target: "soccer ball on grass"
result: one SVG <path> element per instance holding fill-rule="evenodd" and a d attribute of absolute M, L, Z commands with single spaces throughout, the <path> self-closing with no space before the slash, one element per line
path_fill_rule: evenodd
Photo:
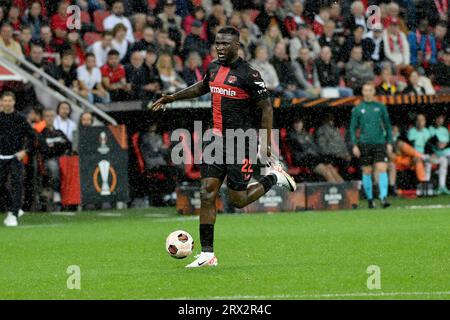
<path fill-rule="evenodd" d="M 173 232 L 167 237 L 166 242 L 166 249 L 170 256 L 177 259 L 181 259 L 185 258 L 191 254 L 193 250 L 194 246 L 194 242 L 192 236 L 187 232 L 182 230 L 178 230 Z"/>

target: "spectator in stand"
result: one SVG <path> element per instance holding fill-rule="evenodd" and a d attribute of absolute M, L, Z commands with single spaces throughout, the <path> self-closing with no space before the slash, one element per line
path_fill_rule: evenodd
<path fill-rule="evenodd" d="M 105 30 L 113 30 L 116 25 L 121 24 L 126 27 L 126 38 L 129 43 L 134 43 L 135 39 L 134 38 L 132 25 L 129 19 L 126 17 L 124 15 L 125 10 L 123 1 L 119 0 L 115 0 L 112 5 L 112 14 L 106 18 L 103 22 L 103 26 Z"/>
<path fill-rule="evenodd" d="M 260 38 L 262 34 L 258 26 L 252 21 L 251 14 L 251 10 L 245 10 L 241 12 L 241 13 L 243 24 L 243 26 L 245 26 L 248 28 L 252 38 L 256 40 Z"/>
<path fill-rule="evenodd" d="M 206 40 L 202 39 L 201 35 L 203 24 L 200 20 L 194 20 L 192 23 L 191 33 L 185 38 L 184 45 L 183 56 L 186 57 L 188 56 L 190 52 L 196 52 L 200 55 L 203 60 L 209 52 L 209 46 Z"/>
<path fill-rule="evenodd" d="M 309 22 L 304 15 L 304 8 L 303 4 L 301 0 L 295 0 L 292 5 L 292 10 L 288 12 L 287 16 L 284 20 L 284 26 L 287 32 L 291 38 L 295 37 L 301 25 L 306 24 Z"/>
<path fill-rule="evenodd" d="M 215 38 L 215 30 L 218 28 L 225 26 L 227 22 L 227 16 L 226 16 L 224 8 L 220 1 L 218 2 L 214 2 L 212 8 L 211 13 L 208 17 L 206 23 L 207 21 L 208 37 L 208 41 L 209 43 L 213 43 Z"/>
<path fill-rule="evenodd" d="M 408 84 L 412 84 L 412 85 L 408 90 L 410 94 L 412 88 L 416 87 L 417 93 L 422 92 L 422 89 L 419 88 L 422 87 L 424 91 L 423 90 L 424 94 L 429 95 L 434 95 L 436 92 L 429 78 L 417 72 L 411 65 L 408 66 L 401 70 L 401 74 L 405 77 L 404 78 L 409 80 Z M 416 72 L 416 74 L 412 75 L 413 72 Z M 411 80 L 411 75 L 413 76 Z M 413 92 L 412 92 L 413 95 L 415 93 Z"/>
<path fill-rule="evenodd" d="M 206 41 L 208 40 L 208 36 L 206 18 L 206 13 L 205 9 L 201 6 L 196 6 L 193 10 L 193 14 L 185 17 L 184 21 L 183 22 L 183 27 L 186 34 L 187 35 L 191 34 L 191 29 L 193 21 L 196 20 L 201 21 L 202 25 L 200 35 L 201 39 L 205 40 Z"/>
<path fill-rule="evenodd" d="M 161 94 L 161 89 L 162 91 L 163 84 L 159 75 L 159 73 L 155 65 L 157 58 L 156 52 L 150 49 L 146 53 L 143 67 L 146 71 L 145 74 L 146 78 L 144 82 L 145 83 L 144 87 L 145 95 L 147 100 L 153 100 L 156 96 Z"/>
<path fill-rule="evenodd" d="M 69 141 L 72 141 L 73 136 L 73 132 L 77 129 L 76 123 L 70 119 L 72 111 L 71 105 L 67 101 L 62 101 L 57 105 L 56 112 L 57 115 L 53 123 L 54 128 L 62 131 Z"/>
<path fill-rule="evenodd" d="M 125 64 L 129 61 L 131 49 L 131 45 L 129 41 L 128 41 L 126 37 L 127 33 L 127 29 L 126 26 L 121 23 L 119 23 L 114 26 L 112 33 L 113 32 L 112 48 L 118 51 L 119 53 L 120 63 Z"/>
<path fill-rule="evenodd" d="M 84 44 L 80 37 L 79 33 L 75 31 L 73 31 L 68 34 L 67 41 L 67 45 L 63 47 L 63 51 L 70 50 L 74 52 L 74 56 L 76 65 L 82 65 L 84 64 L 85 56 L 85 49 Z"/>
<path fill-rule="evenodd" d="M 283 18 L 279 9 L 278 5 L 277 0 L 266 0 L 264 3 L 264 8 L 261 8 L 260 12 L 256 18 L 254 23 L 258 26 L 262 33 L 265 33 L 269 27 L 273 25 L 277 25 L 283 36 L 284 37 L 289 37 L 289 35 L 284 27 Z"/>
<path fill-rule="evenodd" d="M 19 35 L 22 28 L 22 22 L 20 18 L 20 10 L 18 6 L 12 5 L 9 10 L 8 15 L 8 22 L 12 27 L 14 31 L 14 35 L 17 36 Z"/>
<path fill-rule="evenodd" d="M 405 88 L 402 88 L 400 84 L 395 81 L 392 72 L 392 66 L 390 63 L 386 63 L 383 67 L 381 71 L 381 75 L 380 76 L 381 80 L 380 84 L 376 87 L 376 91 L 377 95 L 393 96 L 394 95 L 401 93 L 401 91 Z"/>
<path fill-rule="evenodd" d="M 140 51 L 143 57 L 144 57 L 148 49 L 156 50 L 155 39 L 155 32 L 153 28 L 149 26 L 146 26 L 143 31 L 143 37 L 140 41 L 135 42 L 131 48 L 131 52 Z"/>
<path fill-rule="evenodd" d="M 361 25 L 356 25 L 353 30 L 353 35 L 348 38 L 343 45 L 340 51 L 338 60 L 342 63 L 348 62 L 352 49 L 356 46 L 361 46 L 363 53 L 363 61 L 371 61 L 371 57 L 374 50 L 375 46 L 373 42 L 370 38 L 364 38 L 364 27 Z"/>
<path fill-rule="evenodd" d="M 84 128 L 93 126 L 94 122 L 94 118 L 92 113 L 88 111 L 84 111 L 80 116 L 77 130 L 73 131 L 72 147 L 72 151 L 76 154 L 78 154 L 79 140 L 79 134 L 80 128 Z"/>
<path fill-rule="evenodd" d="M 274 50 L 274 56 L 270 59 L 270 63 L 272 64 L 276 71 L 279 80 L 283 90 L 283 94 L 284 98 L 289 99 L 310 96 L 301 89 L 294 73 L 291 62 L 286 52 L 286 45 L 284 41 L 280 41 L 282 42 L 277 43 Z"/>
<path fill-rule="evenodd" d="M 53 39 L 53 35 L 50 26 L 46 25 L 41 27 L 41 39 L 43 43 L 44 53 L 44 58 L 47 62 L 56 64 L 57 66 L 60 62 L 60 57 L 59 53 L 57 53 L 56 49 L 56 45 Z"/>
<path fill-rule="evenodd" d="M 310 50 L 306 47 L 300 48 L 299 56 L 296 60 L 292 61 L 292 67 L 297 81 L 306 93 L 308 98 L 314 98 L 320 96 L 320 84 L 316 66 L 313 59 Z"/>
<path fill-rule="evenodd" d="M 377 73 L 381 68 L 381 64 L 384 62 L 385 58 L 383 36 L 383 28 L 381 24 L 375 24 L 372 28 L 364 37 L 372 40 L 373 45 L 373 49 L 372 53 L 370 57 L 373 62 L 374 62 L 375 70 Z"/>
<path fill-rule="evenodd" d="M 406 88 L 404 89 L 403 94 L 415 95 L 419 96 L 420 95 L 426 95 L 426 91 L 424 86 L 422 86 L 419 82 L 419 74 L 417 71 L 413 70 L 413 71 L 409 73 L 408 80 L 408 84 Z"/>
<path fill-rule="evenodd" d="M 25 57 L 29 57 L 31 48 L 31 44 L 32 36 L 31 28 L 27 26 L 23 26 L 21 32 L 19 35 L 19 39 L 22 50 L 23 53 Z"/>
<path fill-rule="evenodd" d="M 386 16 L 384 20 L 384 26 L 388 28 L 387 24 L 388 26 L 390 20 L 394 19 L 398 21 L 399 29 L 402 33 L 406 34 L 408 33 L 408 29 L 407 25 L 404 20 L 400 16 L 400 6 L 395 2 L 392 1 L 386 5 Z"/>
<path fill-rule="evenodd" d="M 228 25 L 233 27 L 239 30 L 240 30 L 241 26 L 242 28 L 243 22 L 241 17 L 241 13 L 238 11 L 233 11 L 229 17 L 227 23 Z"/>
<path fill-rule="evenodd" d="M 277 96 L 281 94 L 283 89 L 280 84 L 277 73 L 273 65 L 269 61 L 269 57 L 267 52 L 267 48 L 264 46 L 258 46 L 255 50 L 255 59 L 249 62 L 261 75 L 261 78 L 264 80 L 266 87 L 273 95 Z"/>
<path fill-rule="evenodd" d="M 188 55 L 185 61 L 185 66 L 183 70 L 182 76 L 187 85 L 188 86 L 192 85 L 203 79 L 203 73 L 201 67 L 201 65 L 202 61 L 200 56 L 197 52 L 193 51 L 188 54 Z"/>
<path fill-rule="evenodd" d="M 77 68 L 74 57 L 74 51 L 69 50 L 62 53 L 61 58 L 61 64 L 54 69 L 53 77 L 57 80 L 62 84 L 75 91 L 78 93 L 80 92 L 80 88 L 77 77 Z"/>
<path fill-rule="evenodd" d="M 54 32 L 54 44 L 57 46 L 63 46 L 67 38 L 68 29 L 67 24 L 68 17 L 67 13 L 67 9 L 69 5 L 67 1 L 63 0 L 58 3 L 58 9 L 57 13 L 52 16 L 50 23 L 51 30 Z"/>
<path fill-rule="evenodd" d="M 90 103 L 97 103 L 97 102 L 105 104 L 110 103 L 111 99 L 109 93 L 103 88 L 102 81 L 102 77 L 100 69 L 96 65 L 96 59 L 94 53 L 88 53 L 85 58 L 85 64 L 77 68 L 77 78 L 80 83 L 80 87 L 86 91 L 86 97 Z"/>
<path fill-rule="evenodd" d="M 130 99 L 135 100 L 140 100 L 144 98 L 144 90 L 143 88 L 145 84 L 146 78 L 146 70 L 147 69 L 143 68 L 144 59 L 140 52 L 135 51 L 131 56 L 130 62 L 125 66 L 125 70 L 127 82 L 131 84 Z"/>
<path fill-rule="evenodd" d="M 173 40 L 169 38 L 169 35 L 167 31 L 162 30 L 158 30 L 157 32 L 156 39 L 156 45 L 158 52 L 158 54 L 167 53 L 171 55 L 175 53 L 176 48 L 176 44 Z"/>
<path fill-rule="evenodd" d="M 56 115 L 54 109 L 45 109 L 43 113 L 43 118 L 46 124 L 45 128 L 38 136 L 38 151 L 44 163 L 46 174 L 44 177 L 44 186 L 50 188 L 53 195 L 53 203 L 57 205 L 61 203 L 60 186 L 60 175 L 59 158 L 67 153 L 72 149 L 71 144 L 64 132 L 54 127 Z"/>
<path fill-rule="evenodd" d="M 324 30 L 324 26 L 327 21 L 329 21 L 330 17 L 330 10 L 328 6 L 323 6 L 319 9 L 319 13 L 315 15 L 313 25 L 313 30 L 316 36 L 319 37 L 323 34 Z"/>
<path fill-rule="evenodd" d="M 438 53 L 438 59 L 440 58 L 439 53 L 443 52 L 448 46 L 449 48 L 450 38 L 448 32 L 447 33 L 448 28 L 446 23 L 444 22 L 439 22 L 435 27 L 434 31 L 434 35 L 436 44 L 436 49 Z"/>
<path fill-rule="evenodd" d="M 292 127 L 293 130 L 289 132 L 287 139 L 287 143 L 292 153 L 295 166 L 303 166 L 308 168 L 317 174 L 323 177 L 327 182 L 334 183 L 344 182 L 342 178 L 331 164 L 325 163 L 324 159 L 320 156 L 319 147 L 315 144 L 312 136 L 305 131 L 303 119 L 299 119 L 294 121 Z"/>
<path fill-rule="evenodd" d="M 11 25 L 7 23 L 5 23 L 1 25 L 0 36 L 0 44 L 8 49 L 17 57 L 23 58 L 23 53 L 20 45 L 18 42 L 14 40 L 13 35 L 13 29 Z M 17 63 L 17 60 L 9 55 L 6 55 L 2 52 L 0 52 L 0 56 L 4 57 L 8 60 L 13 63 Z"/>
<path fill-rule="evenodd" d="M 351 88 L 343 87 L 339 87 L 340 81 L 339 69 L 333 60 L 331 48 L 327 46 L 322 47 L 320 57 L 316 60 L 315 64 L 320 85 L 323 96 L 327 92 L 337 91 L 339 97 L 347 97 L 353 95 L 353 91 Z"/>
<path fill-rule="evenodd" d="M 177 6 L 175 0 L 165 0 L 163 8 L 163 12 L 158 15 L 158 19 L 161 21 L 161 29 L 167 32 L 170 39 L 174 41 L 176 45 L 176 51 L 181 47 L 184 36 L 184 32 L 182 28 L 182 18 L 178 15 L 176 13 Z"/>
<path fill-rule="evenodd" d="M 263 36 L 261 42 L 265 45 L 268 50 L 269 57 L 273 57 L 275 45 L 284 40 L 280 30 L 276 24 L 272 24 L 274 25 L 269 26 Z"/>
<path fill-rule="evenodd" d="M 41 32 L 40 31 L 41 27 L 48 24 L 48 19 L 43 16 L 41 3 L 38 1 L 33 1 L 30 5 L 26 15 L 23 16 L 22 19 L 24 25 L 28 25 L 32 31 L 32 37 L 34 41 L 40 40 L 41 36 Z"/>
<path fill-rule="evenodd" d="M 375 76 L 373 69 L 372 62 L 368 61 L 364 62 L 363 59 L 363 52 L 362 47 L 358 46 L 354 46 L 351 52 L 351 56 L 349 61 L 345 67 L 345 72 L 347 85 L 351 87 L 356 95 L 360 95 L 363 85 L 369 81 L 374 80 Z"/>
<path fill-rule="evenodd" d="M 431 177 L 432 163 L 439 165 L 439 187 L 437 191 L 438 194 L 450 194 L 450 192 L 446 186 L 446 181 L 448 169 L 448 161 L 447 157 L 441 154 L 439 155 L 436 154 L 436 149 L 433 145 L 432 139 L 433 135 L 427 127 L 426 129 L 426 119 L 423 114 L 419 114 L 416 119 L 416 126 L 408 130 L 408 138 L 414 146 L 417 151 L 423 154 L 427 155 L 428 161 L 425 162 L 426 181 L 430 181 Z M 439 144 L 439 139 L 435 137 L 436 142 Z"/>
<path fill-rule="evenodd" d="M 292 61 L 298 58 L 299 49 L 305 47 L 309 48 L 312 53 L 314 58 L 320 54 L 320 46 L 314 33 L 311 29 L 309 25 L 304 24 L 299 26 L 299 29 L 296 34 L 293 38 L 289 40 L 289 56 Z"/>
<path fill-rule="evenodd" d="M 248 25 L 243 25 L 240 29 L 240 38 L 241 48 L 245 51 L 248 56 L 253 56 L 258 40 L 251 34 L 250 29 L 246 26 Z"/>
<path fill-rule="evenodd" d="M 345 22 L 343 17 L 342 14 L 341 6 L 339 2 L 333 2 L 330 6 L 330 20 L 334 21 L 335 25 L 334 31 L 337 36 L 338 36 L 339 42 L 339 43 L 343 43 L 345 40 L 345 27 L 344 29 Z"/>
<path fill-rule="evenodd" d="M 358 25 L 362 26 L 363 28 L 363 34 L 367 32 L 368 31 L 366 23 L 365 11 L 365 7 L 363 2 L 361 1 L 354 1 L 351 5 L 351 13 L 350 17 L 345 21 L 346 36 L 350 35 Z"/>
<path fill-rule="evenodd" d="M 436 44 L 434 36 L 430 33 L 427 19 L 422 19 L 419 24 L 419 27 L 414 31 L 408 32 L 408 39 L 411 53 L 410 56 L 410 62 L 416 69 L 420 67 L 428 71 L 433 65 L 437 63 L 437 55 Z"/>
<path fill-rule="evenodd" d="M 442 57 L 442 61 L 433 67 L 434 83 L 441 87 L 439 91 L 442 93 L 446 92 L 450 94 L 450 47 L 449 47 L 444 50 L 444 53 Z"/>
<path fill-rule="evenodd" d="M 339 56 L 340 49 L 341 47 L 341 43 L 339 42 L 339 38 L 337 34 L 335 34 L 335 23 L 333 20 L 329 20 L 325 22 L 324 27 L 324 31 L 322 35 L 320 36 L 318 40 L 319 44 L 322 48 L 326 46 L 330 48 L 332 53 L 333 60 L 337 59 Z"/>
<path fill-rule="evenodd" d="M 181 89 L 186 88 L 186 84 L 179 74 L 175 71 L 174 64 L 172 57 L 168 54 L 161 54 L 156 64 L 156 68 L 158 69 L 159 74 L 163 84 L 162 92 L 167 93 L 173 93 Z"/>
<path fill-rule="evenodd" d="M 120 64 L 119 53 L 117 50 L 113 49 L 108 53 L 107 63 L 101 68 L 102 77 L 102 81 L 103 87 L 109 92 L 112 101 L 123 101 L 127 99 L 131 90 L 131 84 L 128 83 L 126 79 L 126 74 L 124 66 Z"/>
<path fill-rule="evenodd" d="M 351 160 L 351 156 L 347 147 L 345 140 L 342 136 L 339 129 L 335 125 L 335 121 L 334 116 L 330 113 L 324 115 L 322 124 L 315 132 L 315 139 L 321 156 L 325 158 L 325 163 L 329 163 L 329 169 L 335 171 L 334 175 L 338 176 L 339 174 L 335 167 L 343 168 L 347 168 Z"/>
<path fill-rule="evenodd" d="M 409 43 L 406 36 L 403 32 L 399 30 L 399 20 L 394 17 L 386 17 L 385 24 L 386 28 L 383 32 L 383 38 L 385 53 L 386 58 L 393 63 L 399 70 L 406 66 L 410 64 L 410 50 Z"/>
<path fill-rule="evenodd" d="M 102 39 L 93 43 L 89 50 L 91 52 L 95 55 L 95 56 L 97 67 L 101 68 L 102 66 L 106 64 L 107 60 L 107 56 L 109 52 L 112 48 L 113 34 L 111 31 L 104 31 L 102 34 Z"/>

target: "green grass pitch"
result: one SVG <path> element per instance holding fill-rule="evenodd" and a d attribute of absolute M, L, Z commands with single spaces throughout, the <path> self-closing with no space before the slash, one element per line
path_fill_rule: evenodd
<path fill-rule="evenodd" d="M 417 200 L 397 200 L 391 209 L 370 211 L 364 208 L 351 211 L 232 215 L 219 215 L 216 227 L 215 250 L 219 260 L 218 268 L 184 269 L 194 256 L 179 261 L 169 257 L 164 248 L 166 235 L 177 229 L 184 229 L 193 235 L 197 246 L 195 252 L 199 251 L 198 222 L 197 217 L 178 216 L 173 208 L 155 208 L 144 210 L 85 212 L 70 216 L 43 214 L 29 214 L 23 217 L 21 226 L 13 230 L 0 226 L 0 299 L 257 299 L 450 299 L 450 196 Z M 81 271 L 81 290 L 67 289 L 67 268 L 72 265 L 79 266 Z M 368 289 L 367 282 L 370 275 L 366 269 L 373 264 L 380 268 L 381 289 Z M 428 205 L 424 208 L 412 207 L 420 205 Z M 439 208 L 435 204 L 444 205 Z"/>

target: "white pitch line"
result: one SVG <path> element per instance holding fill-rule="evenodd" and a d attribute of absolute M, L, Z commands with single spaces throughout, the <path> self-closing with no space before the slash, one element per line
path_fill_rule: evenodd
<path fill-rule="evenodd" d="M 437 209 L 450 208 L 450 205 L 441 205 L 437 204 L 439 205 L 414 205 L 410 206 L 400 207 L 398 208 L 407 209 Z"/>
<path fill-rule="evenodd" d="M 147 213 L 149 214 L 144 214 L 144 217 L 153 218 L 168 218 L 169 216 L 169 214 L 153 214 Z"/>
<path fill-rule="evenodd" d="M 41 224 L 37 225 L 19 225 L 18 229 L 27 228 L 40 228 L 57 227 L 63 226 L 66 224 Z"/>
<path fill-rule="evenodd" d="M 359 292 L 351 293 L 339 293 L 317 294 L 306 294 L 292 295 L 288 294 L 262 295 L 245 295 L 223 296 L 201 297 L 181 297 L 169 298 L 167 299 L 180 300 L 188 300 L 192 299 L 197 300 L 205 300 L 209 299 L 216 300 L 230 300 L 253 299 L 257 300 L 262 299 L 291 299 L 314 298 L 334 298 L 357 297 L 382 297 L 405 296 L 443 296 L 450 295 L 450 291 L 444 291 L 442 292 L 391 292 L 357 293 Z"/>
<path fill-rule="evenodd" d="M 49 214 L 53 215 L 58 216 L 74 216 L 77 214 L 74 212 L 52 212 Z"/>
<path fill-rule="evenodd" d="M 162 222 L 179 221 L 190 221 L 197 220 L 200 218 L 197 216 L 193 216 L 189 217 L 182 217 L 166 218 L 156 219 L 153 221 L 158 222 Z"/>
<path fill-rule="evenodd" d="M 121 213 L 117 213 L 101 212 L 103 213 L 99 213 L 96 215 L 103 217 L 120 217 L 124 215 Z"/>

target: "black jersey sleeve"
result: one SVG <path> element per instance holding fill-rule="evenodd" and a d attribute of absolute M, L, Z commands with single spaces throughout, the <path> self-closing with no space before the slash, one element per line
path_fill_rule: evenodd
<path fill-rule="evenodd" d="M 250 67 L 246 76 L 246 89 L 250 95 L 253 101 L 257 101 L 264 100 L 270 97 L 269 93 L 266 87 L 265 83 L 260 74 L 258 71 Z"/>

